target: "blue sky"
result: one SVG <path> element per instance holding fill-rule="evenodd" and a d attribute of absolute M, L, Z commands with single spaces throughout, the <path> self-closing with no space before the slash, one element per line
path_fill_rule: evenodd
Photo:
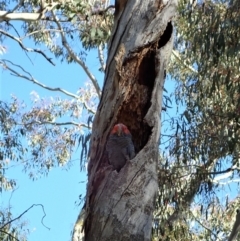
<path fill-rule="evenodd" d="M 46 228 L 41 224 L 41 220 L 44 214 L 40 206 L 36 206 L 30 210 L 22 217 L 27 223 L 27 228 L 30 230 L 29 241 L 40 241 L 44 240 L 53 241 L 57 240 L 62 241 L 70 240 L 70 234 L 80 210 L 75 204 L 80 194 L 85 194 L 86 188 L 86 172 L 80 172 L 80 149 L 72 155 L 73 165 L 70 169 L 64 168 L 55 168 L 49 172 L 48 177 L 42 177 L 35 181 L 31 181 L 28 177 L 22 170 L 22 165 L 17 165 L 9 168 L 6 173 L 7 177 L 16 179 L 17 183 L 17 188 L 13 193 L 9 192 L 0 193 L 0 203 L 1 207 L 6 207 L 10 204 L 14 219 L 33 204 L 43 204 L 46 215 L 43 222 L 50 230 Z M 54 58 L 55 67 L 50 64 L 40 55 L 33 53 L 27 53 L 33 62 L 31 62 L 22 49 L 16 43 L 8 39 L 4 41 L 4 45 L 7 49 L 7 53 L 1 56 L 1 58 L 10 60 L 17 64 L 19 64 L 32 74 L 37 80 L 51 87 L 60 87 L 75 94 L 79 88 L 83 86 L 88 79 L 86 75 L 78 65 L 62 63 Z M 48 91 L 26 80 L 14 77 L 8 71 L 0 69 L 0 96 L 1 100 L 6 101 L 10 100 L 10 95 L 13 94 L 30 105 L 30 92 L 35 91 L 42 97 L 56 96 L 67 97 L 61 93 Z M 99 64 L 97 57 L 96 52 L 92 51 L 88 59 L 88 65 L 90 69 L 102 83 L 104 77 L 98 72 Z M 28 48 L 30 43 L 26 42 Z M 49 57 L 52 54 L 47 52 Z"/>

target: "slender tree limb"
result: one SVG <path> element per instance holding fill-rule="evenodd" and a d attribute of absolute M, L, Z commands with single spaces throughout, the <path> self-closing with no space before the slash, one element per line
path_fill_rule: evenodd
<path fill-rule="evenodd" d="M 225 170 L 221 171 L 207 172 L 201 171 L 201 174 L 208 175 L 214 175 L 223 174 L 231 172 L 235 170 L 240 170 L 240 168 L 239 168 L 235 166 L 234 166 L 230 168 L 228 168 Z M 198 169 L 205 168 L 205 166 L 193 165 L 181 165 L 173 168 L 180 169 L 178 168 L 182 169 L 184 167 L 194 167 Z M 164 135 L 167 136 L 169 135 Z M 169 136 L 172 137 L 174 136 Z M 218 178 L 213 178 L 216 179 Z"/>
<path fill-rule="evenodd" d="M 6 36 L 12 39 L 18 43 L 22 49 L 23 49 L 28 52 L 35 52 L 40 54 L 48 61 L 53 65 L 55 66 L 56 65 L 52 62 L 51 58 L 47 57 L 46 54 L 39 49 L 34 49 L 25 47 L 22 42 L 21 39 L 9 34 L 9 33 L 6 32 L 0 29 L 0 33 L 1 33 Z"/>
<path fill-rule="evenodd" d="M 20 41 L 24 40 L 26 38 L 38 33 L 53 32 L 60 32 L 60 30 L 54 29 L 42 29 L 33 31 L 30 33 L 26 34 L 26 35 L 21 37 L 16 28 L 12 24 L 8 22 L 8 26 L 9 24 L 14 30 L 18 36 Z M 66 31 L 67 33 L 76 31 L 78 29 L 71 29 L 70 31 Z"/>
<path fill-rule="evenodd" d="M 0 230 L 1 230 L 8 225 L 19 219 L 26 213 L 35 206 L 41 206 L 44 214 L 41 220 L 42 225 L 46 228 L 50 230 L 50 228 L 46 226 L 43 222 L 44 217 L 45 219 L 46 214 L 44 208 L 45 207 L 41 204 L 34 204 L 32 205 L 22 213 L 18 216 L 16 218 L 12 219 L 9 221 L 3 224 L 0 228 Z"/>
<path fill-rule="evenodd" d="M 51 0 L 51 4 L 45 5 L 41 12 L 37 13 L 12 13 L 21 5 L 19 5 L 21 2 L 15 7 L 13 9 L 11 12 L 7 11 L 0 11 L 0 22 L 7 21 L 19 20 L 22 21 L 36 21 L 44 18 L 43 17 L 43 16 L 46 11 L 51 11 L 59 4 L 58 2 L 54 3 Z"/>
<path fill-rule="evenodd" d="M 42 16 L 41 15 L 40 13 L 10 13 L 7 11 L 0 11 L 0 22 L 7 21 L 15 20 L 26 21 L 33 21 L 40 20 L 38 19 Z"/>
<path fill-rule="evenodd" d="M 12 166 L 8 165 L 8 167 L 1 168 L 4 170 L 10 170 L 11 168 L 15 168 L 21 166 L 23 165 L 21 164 L 24 164 L 30 161 L 30 159 L 27 159 L 27 160 L 20 162 L 22 163 L 11 165 Z M 68 161 L 69 163 L 72 162 L 72 163 L 76 161 L 79 161 L 79 159 L 72 159 Z"/>
<path fill-rule="evenodd" d="M 192 72 L 194 73 L 198 73 L 194 68 L 187 64 L 185 60 L 182 60 L 178 52 L 174 50 L 172 50 L 172 53 L 176 59 L 180 62 L 188 69 Z"/>
<path fill-rule="evenodd" d="M 9 213 L 11 208 L 9 207 L 11 207 L 10 203 L 13 196 L 13 194 L 19 187 L 16 188 L 15 187 L 11 193 L 8 203 L 8 207 L 9 211 Z"/>
<path fill-rule="evenodd" d="M 25 71 L 22 67 L 11 62 L 7 60 L 4 60 L 0 62 L 3 66 L 5 68 L 12 72 L 15 76 L 23 78 L 41 87 L 51 91 L 58 91 L 63 93 L 73 98 L 78 99 L 78 96 L 67 91 L 57 87 L 58 88 L 52 88 L 45 85 L 39 82 L 34 78 L 33 77 L 29 72 Z M 20 68 L 23 71 L 29 75 L 30 77 L 21 74 L 16 71 L 8 66 L 3 62 L 7 62 L 6 61 L 11 63 L 13 65 Z"/>
<path fill-rule="evenodd" d="M 95 88 L 99 98 L 100 98 L 101 94 L 101 90 L 96 79 L 92 73 L 91 73 L 86 65 L 73 51 L 69 45 L 68 46 L 67 40 L 64 34 L 64 31 L 61 26 L 58 20 L 56 15 L 55 15 L 52 10 L 52 16 L 53 14 L 56 23 L 60 31 L 60 34 L 62 39 L 62 43 L 64 47 L 65 47 L 68 52 L 68 53 L 73 59 L 75 61 L 82 67 L 92 82 Z"/>
<path fill-rule="evenodd" d="M 37 13 L 13 13 L 6 11 L 0 11 L 0 22 L 7 21 L 21 21 L 28 22 L 40 20 L 50 21 L 54 22 L 56 21 L 52 18 L 48 16 L 46 17 L 41 13 L 35 12 Z M 71 20 L 68 18 L 66 19 L 60 19 L 59 22 L 68 22 Z"/>
<path fill-rule="evenodd" d="M 15 27 L 10 23 L 7 24 L 12 27 L 18 36 L 20 40 L 20 35 Z M 23 48 L 24 52 L 31 63 L 33 64 L 33 63 L 26 50 L 24 49 Z M 21 44 L 20 47 L 22 47 Z M 22 41 L 21 39 L 20 41 Z"/>
<path fill-rule="evenodd" d="M 238 168 L 234 169 L 236 168 L 228 168 L 228 169 L 221 171 L 210 172 L 206 172 L 206 174 L 211 175 L 213 174 L 214 175 L 222 174 L 231 172 L 237 169 Z"/>
<path fill-rule="evenodd" d="M 24 38 L 31 37 L 29 36 L 42 32 L 40 33 L 53 32 L 62 32 L 60 30 L 54 29 L 43 29 L 41 30 L 36 30 L 32 32 L 25 35 L 26 36 L 21 37 L 21 40 L 26 39 Z"/>
<path fill-rule="evenodd" d="M 59 2 L 53 3 L 52 0 L 50 4 L 47 4 L 44 2 L 41 7 L 41 11 L 40 12 L 30 13 L 24 12 L 26 13 L 14 12 L 20 7 L 21 7 L 24 1 L 25 0 L 21 0 L 12 10 L 8 11 L 0 11 L 0 22 L 7 21 L 35 21 L 40 20 L 55 21 L 54 18 L 52 18 L 44 16 L 44 14 L 48 11 L 52 11 L 56 6 L 60 4 Z M 103 9 L 94 10 L 89 14 L 92 15 L 102 15 L 106 13 L 109 9 L 115 9 L 115 7 L 114 5 L 110 5 Z M 57 21 L 64 22 L 69 22 L 70 20 L 69 18 L 65 20 L 59 20 Z"/>
<path fill-rule="evenodd" d="M 68 122 L 59 122 L 43 121 L 34 121 L 30 123 L 29 123 L 26 125 L 32 124 L 37 124 L 42 125 L 47 124 L 59 126 L 68 125 L 74 125 L 80 127 L 84 127 L 90 129 L 91 129 L 90 126 L 86 125 L 87 124 L 82 124 L 75 122 L 70 121 Z M 27 124 L 20 124 L 18 122 L 18 125 L 25 125 Z"/>
<path fill-rule="evenodd" d="M 24 4 L 24 0 L 20 0 L 18 4 L 10 11 L 7 12 L 6 15 L 9 13 L 13 13 L 15 11 Z"/>
<path fill-rule="evenodd" d="M 229 180 L 225 182 L 214 181 L 213 179 L 213 183 L 217 183 L 219 185 L 226 185 L 231 183 L 235 183 L 233 182 L 238 183 L 240 182 L 240 179 L 236 179 L 234 180 Z"/>
<path fill-rule="evenodd" d="M 98 55 L 101 66 L 101 70 L 104 71 L 105 71 L 105 66 L 106 68 L 105 64 L 103 50 L 103 46 L 101 43 L 98 47 Z"/>
<path fill-rule="evenodd" d="M 38 81 L 34 78 L 33 77 L 30 73 L 25 70 L 20 66 L 15 64 L 8 60 L 2 60 L 1 62 L 0 60 L 0 65 L 4 66 L 2 67 L 9 70 L 14 76 L 22 78 L 27 80 L 45 89 L 52 91 L 57 91 L 62 93 L 70 97 L 77 99 L 79 99 L 79 96 L 69 92 L 63 89 L 58 87 L 54 88 L 47 86 Z M 24 72 L 29 75 L 30 76 L 28 76 L 21 74 L 10 67 L 5 63 L 8 62 L 15 66 L 19 68 Z M 95 114 L 95 111 L 93 110 L 89 107 L 87 105 L 85 102 L 82 102 L 85 109 L 90 113 Z"/>

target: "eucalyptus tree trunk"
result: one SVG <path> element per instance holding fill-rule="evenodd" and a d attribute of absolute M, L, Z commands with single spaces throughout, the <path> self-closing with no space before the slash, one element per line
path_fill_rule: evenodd
<path fill-rule="evenodd" d="M 108 47 L 108 55 L 103 92 L 93 124 L 90 151 L 90 161 L 88 167 L 88 183 L 85 210 L 85 219 L 84 223 L 85 241 L 122 241 L 133 241 L 150 240 L 152 226 L 154 205 L 158 184 L 157 172 L 159 141 L 161 121 L 162 100 L 164 80 L 166 66 L 172 50 L 173 32 L 172 20 L 176 10 L 177 0 L 127 0 L 124 8 L 119 10 L 116 17 L 111 40 Z M 136 157 L 126 163 L 118 174 L 109 164 L 106 152 L 106 144 L 111 128 L 117 123 L 124 123 L 131 132 L 136 152 Z"/>

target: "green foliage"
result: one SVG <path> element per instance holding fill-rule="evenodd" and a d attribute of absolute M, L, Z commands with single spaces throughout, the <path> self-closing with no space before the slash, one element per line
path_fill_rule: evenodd
<path fill-rule="evenodd" d="M 92 16 L 90 20 L 86 22 L 86 25 L 82 26 L 81 26 L 80 30 L 81 34 L 80 35 L 80 39 L 82 43 L 84 48 L 89 49 L 96 47 L 102 44 L 104 44 L 109 40 L 111 32 L 111 28 L 113 21 L 113 20 L 112 14 L 105 15 L 103 16 L 97 16 L 99 15 Z"/>
<path fill-rule="evenodd" d="M 12 220 L 13 219 L 12 214 L 9 210 L 1 210 L 0 213 L 0 240 L 3 241 L 26 241 L 27 239 L 28 232 L 29 232 L 26 227 L 26 222 L 23 222 L 19 220 L 16 221 L 18 222 L 13 223 Z"/>
<path fill-rule="evenodd" d="M 227 191 L 226 183 L 239 182 L 239 92 L 239 59 L 240 35 L 239 28 L 240 22 L 239 1 L 235 1 L 231 4 L 227 1 L 190 1 L 181 0 L 179 3 L 178 14 L 176 22 L 176 31 L 175 46 L 169 71 L 171 77 L 177 80 L 177 87 L 175 91 L 176 102 L 180 105 L 179 112 L 183 112 L 177 117 L 171 118 L 169 122 L 170 126 L 167 136 L 172 136 L 171 140 L 165 145 L 160 168 L 159 180 L 160 186 L 155 216 L 160 224 L 155 230 L 155 240 L 180 240 L 183 235 L 185 240 L 224 240 L 228 234 L 230 229 L 235 216 L 235 210 L 238 204 L 237 197 L 230 204 L 228 200 L 231 195 Z M 232 184 L 234 190 L 239 187 Z M 219 196 L 219 192 L 225 193 Z"/>
<path fill-rule="evenodd" d="M 62 60 L 68 59 L 68 62 L 73 61 L 68 58 L 68 54 L 62 46 L 62 41 L 66 41 L 63 39 L 59 39 L 59 33 L 63 35 L 72 42 L 79 42 L 79 38 L 83 47 L 87 50 L 103 45 L 107 42 L 110 36 L 113 22 L 113 18 L 111 10 L 110 8 L 107 12 L 104 8 L 106 3 L 99 1 L 90 1 L 83 0 L 79 1 L 67 1 L 63 3 L 60 1 L 52 11 L 48 11 L 43 19 L 39 21 L 28 21 L 23 24 L 24 34 L 25 34 L 33 38 L 35 44 L 43 43 L 54 53 L 56 57 L 61 57 Z M 21 11 L 31 11 L 36 12 L 38 8 L 39 3 L 32 4 L 30 1 Z M 85 53 L 81 50 L 78 55 L 81 58 Z"/>
<path fill-rule="evenodd" d="M 192 154 L 202 155 L 202 149 L 206 157 L 206 161 L 210 158 L 214 159 L 224 157 L 228 155 L 233 155 L 233 159 L 239 158 L 235 155 L 239 150 L 238 138 L 239 126 L 238 122 L 239 112 L 239 83 L 238 79 L 240 63 L 239 61 L 240 35 L 238 30 L 240 22 L 239 17 L 239 3 L 235 1 L 235 6 L 229 6 L 229 1 L 207 1 L 203 4 L 198 3 L 195 7 L 181 0 L 179 7 L 179 23 L 177 29 L 178 42 L 175 46 L 182 50 L 179 51 L 182 60 L 189 66 L 195 69 L 195 72 L 183 69 L 186 65 L 177 69 L 174 62 L 171 69 L 171 74 L 176 78 L 180 80 L 178 90 L 177 101 L 185 100 L 187 108 L 183 114 L 181 124 L 178 121 L 183 138 L 188 142 L 184 145 L 193 150 Z"/>
<path fill-rule="evenodd" d="M 29 110 L 25 104 L 13 96 L 10 104 L 1 103 L 2 116 L 1 125 L 1 143 L 0 152 L 2 157 L 3 163 L 11 160 L 11 163 L 15 161 L 22 163 L 26 172 L 34 179 L 38 177 L 38 174 L 47 174 L 50 169 L 57 165 L 62 166 L 68 163 L 71 158 L 71 154 L 80 143 L 84 146 L 83 150 L 85 154 L 81 155 L 83 161 L 86 154 L 86 144 L 89 140 L 89 130 L 91 127 L 91 118 L 92 112 L 88 118 L 88 112 L 91 108 L 91 111 L 95 110 L 97 102 L 93 102 L 96 94 L 92 85 L 88 84 L 85 89 L 81 89 L 78 93 L 77 99 L 73 100 L 69 99 L 54 98 L 48 98 L 40 99 L 37 93 L 32 92 L 32 105 Z M 87 139 L 83 136 L 88 135 Z M 78 122 L 82 120 L 82 123 Z M 71 118 L 66 118 L 68 116 Z"/>

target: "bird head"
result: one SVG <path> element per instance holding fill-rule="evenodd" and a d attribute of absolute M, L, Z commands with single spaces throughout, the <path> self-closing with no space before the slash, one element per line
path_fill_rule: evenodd
<path fill-rule="evenodd" d="M 119 123 L 117 124 L 113 127 L 113 128 L 111 132 L 111 134 L 114 134 L 119 136 L 126 135 L 130 135 L 130 131 L 128 130 L 127 126 L 123 125 L 125 124 Z"/>

